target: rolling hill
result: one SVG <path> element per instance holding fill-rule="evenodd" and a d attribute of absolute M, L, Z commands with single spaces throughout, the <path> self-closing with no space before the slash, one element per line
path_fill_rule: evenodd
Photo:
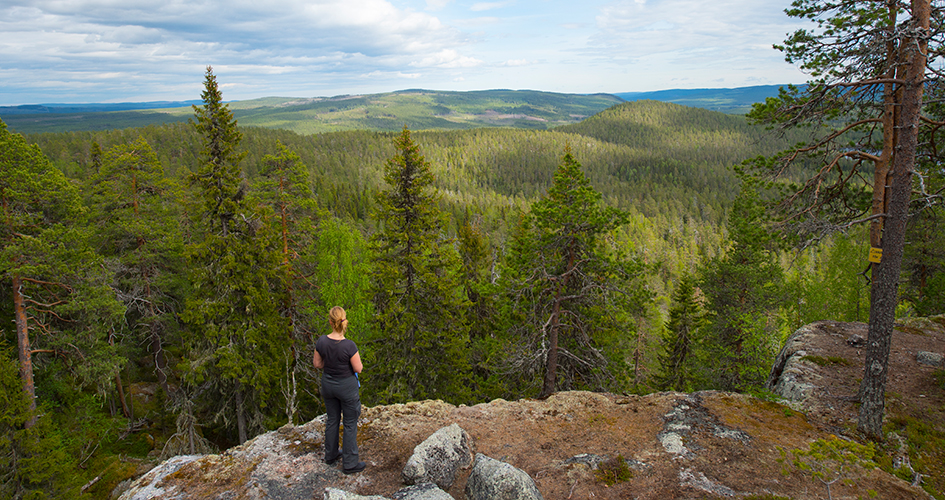
<path fill-rule="evenodd" d="M 270 97 L 228 103 L 242 126 L 285 129 L 304 134 L 352 130 L 395 131 L 406 125 L 413 130 L 454 130 L 487 127 L 503 127 L 542 130 L 575 123 L 624 101 L 653 100 L 742 115 L 752 104 L 777 93 L 777 85 L 729 89 L 668 90 L 653 92 L 635 92 L 612 94 L 565 94 L 525 90 L 496 90 L 457 92 L 412 89 L 380 94 L 306 98 Z M 45 132 L 100 131 L 186 121 L 193 115 L 190 105 L 199 101 L 96 104 L 49 104 L 0 107 L 0 116 L 12 130 L 26 134 Z"/>

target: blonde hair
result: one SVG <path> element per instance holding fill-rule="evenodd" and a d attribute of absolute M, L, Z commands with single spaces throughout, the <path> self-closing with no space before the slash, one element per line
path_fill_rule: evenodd
<path fill-rule="evenodd" d="M 344 321 L 346 321 L 346 312 L 342 307 L 338 306 L 334 306 L 329 312 L 329 316 L 328 318 L 329 324 L 333 331 L 340 332 L 344 331 Z"/>

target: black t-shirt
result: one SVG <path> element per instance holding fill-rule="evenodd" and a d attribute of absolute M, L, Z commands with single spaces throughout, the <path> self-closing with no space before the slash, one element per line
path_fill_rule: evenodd
<path fill-rule="evenodd" d="M 342 378 L 354 376 L 355 373 L 350 362 L 351 357 L 358 352 L 358 348 L 354 342 L 349 339 L 335 340 L 323 335 L 318 338 L 315 348 L 324 361 L 324 372 L 329 375 L 335 378 Z"/>

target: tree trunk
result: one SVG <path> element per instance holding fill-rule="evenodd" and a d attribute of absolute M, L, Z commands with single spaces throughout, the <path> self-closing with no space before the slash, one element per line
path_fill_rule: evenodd
<path fill-rule="evenodd" d="M 120 369 L 115 372 L 115 378 L 116 388 L 123 414 L 127 419 L 133 419 L 132 413 L 128 406 L 124 392 L 123 383 L 121 378 Z M 109 332 L 109 344 L 114 347 L 114 331 Z"/>
<path fill-rule="evenodd" d="M 19 359 L 19 369 L 24 391 L 29 399 L 30 417 L 25 424 L 26 429 L 36 424 L 36 410 L 35 391 L 27 318 L 25 308 L 25 298 L 22 292 L 23 283 L 19 274 L 14 274 L 12 278 L 13 292 Z"/>
<path fill-rule="evenodd" d="M 897 142 L 897 130 L 899 105 L 901 93 L 891 81 L 887 81 L 884 85 L 884 109 L 882 121 L 883 125 L 883 147 L 879 162 L 875 162 L 871 212 L 874 216 L 886 212 L 888 176 L 895 154 L 895 146 Z M 886 43 L 886 52 L 888 72 L 883 76 L 888 80 L 894 80 L 897 75 L 896 67 L 899 56 L 895 40 L 891 35 Z M 879 249 L 882 245 L 883 218 L 876 218 L 870 222 L 870 245 Z M 890 31 L 894 31 L 897 20 L 896 14 L 898 9 L 895 0 L 889 0 L 887 7 L 889 11 L 888 20 Z"/>
<path fill-rule="evenodd" d="M 248 440 L 247 433 L 246 422 L 243 396 L 242 392 L 242 388 L 238 387 L 236 393 L 236 404 L 238 435 L 239 445 L 244 443 Z"/>
<path fill-rule="evenodd" d="M 560 288 L 554 304 L 548 335 L 549 335 L 549 345 L 545 373 L 542 390 L 537 399 L 545 399 L 555 392 L 558 350 L 558 329 L 561 297 L 560 296 L 561 292 Z"/>
<path fill-rule="evenodd" d="M 889 353 L 898 297 L 898 284 L 902 261 L 906 225 L 911 194 L 912 175 L 918 139 L 918 129 L 922 104 L 927 44 L 927 40 L 920 35 L 929 33 L 930 0 L 913 0 L 913 17 L 918 36 L 904 39 L 901 45 L 907 63 L 902 95 L 898 139 L 891 172 L 886 221 L 884 225 L 882 261 L 874 266 L 868 341 L 864 374 L 860 390 L 861 403 L 857 429 L 874 439 L 881 439 Z"/>
<path fill-rule="evenodd" d="M 561 282 L 556 292 L 555 300 L 548 334 L 549 336 L 549 349 L 547 359 L 545 375 L 542 390 L 538 398 L 545 399 L 555 392 L 557 367 L 558 349 L 559 342 L 558 337 L 560 311 L 562 299 L 562 294 L 566 291 L 569 280 L 574 270 L 576 258 L 575 241 L 572 239 L 569 244 L 568 249 L 568 263 Z"/>

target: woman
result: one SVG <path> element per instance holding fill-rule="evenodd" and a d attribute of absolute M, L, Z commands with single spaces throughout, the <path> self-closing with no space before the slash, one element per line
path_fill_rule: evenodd
<path fill-rule="evenodd" d="M 332 329 L 331 333 L 318 338 L 313 356 L 313 363 L 316 369 L 324 369 L 321 381 L 321 391 L 327 410 L 327 418 L 325 434 L 325 462 L 330 465 L 334 464 L 339 458 L 343 458 L 343 473 L 350 474 L 361 472 L 366 466 L 365 462 L 359 461 L 357 438 L 357 424 L 361 411 L 358 374 L 363 368 L 356 344 L 345 336 L 347 325 L 346 313 L 342 307 L 336 306 L 329 311 L 329 324 Z M 339 426 L 342 416 L 344 421 L 344 436 L 341 450 L 338 449 L 339 439 Z"/>

